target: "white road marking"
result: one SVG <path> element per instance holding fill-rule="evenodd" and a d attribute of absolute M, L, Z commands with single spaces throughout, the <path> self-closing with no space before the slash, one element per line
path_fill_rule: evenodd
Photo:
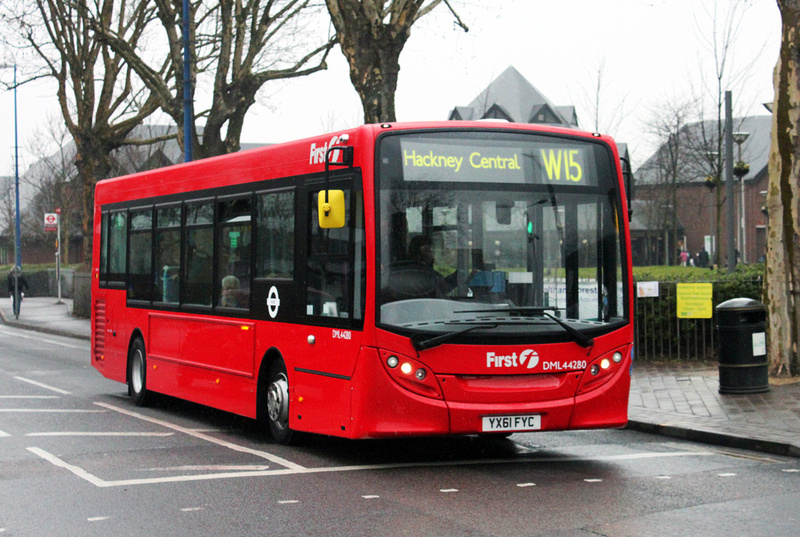
<path fill-rule="evenodd" d="M 736 473 L 721 473 L 717 475 L 720 477 L 733 477 L 737 475 Z"/>
<path fill-rule="evenodd" d="M 654 478 L 656 479 L 667 480 L 671 479 L 671 476 L 655 476 Z"/>
<path fill-rule="evenodd" d="M 175 435 L 174 433 L 168 432 L 159 433 L 157 432 L 39 432 L 37 433 L 28 433 L 24 435 L 27 437 L 53 437 L 68 436 L 91 437 L 163 437 Z"/>
<path fill-rule="evenodd" d="M 18 408 L 16 409 L 0 409 L 0 412 L 7 413 L 103 413 L 106 412 L 102 410 L 84 409 L 40 409 Z"/>
<path fill-rule="evenodd" d="M 593 457 L 570 457 L 557 459 L 544 457 L 534 458 L 500 459 L 411 463 L 397 463 L 349 466 L 306 468 L 285 468 L 270 470 L 242 472 L 226 472 L 209 474 L 109 481 L 103 480 L 76 466 L 69 464 L 55 456 L 39 448 L 29 446 L 28 450 L 57 466 L 66 469 L 98 487 L 112 487 L 182 482 L 251 477 L 281 476 L 322 473 L 379 470 L 395 469 L 502 464 L 562 463 L 596 461 L 619 461 L 696 456 L 711 456 L 716 454 L 712 452 L 641 453 L 622 455 L 612 455 Z"/>
<path fill-rule="evenodd" d="M 0 431 L 0 437 L 8 437 L 12 436 L 10 434 L 5 432 L 1 430 Z"/>
<path fill-rule="evenodd" d="M 94 522 L 108 520 L 112 517 L 108 516 L 99 516 L 97 517 L 93 517 L 87 518 L 87 521 L 92 522 Z"/>
<path fill-rule="evenodd" d="M 204 510 L 204 508 L 202 507 L 191 507 L 187 508 L 181 508 L 181 511 L 184 512 L 192 512 Z"/>
<path fill-rule="evenodd" d="M 23 339 L 29 339 L 46 343 L 67 348 L 76 349 L 82 349 L 86 346 L 79 346 L 71 344 L 61 342 L 45 338 L 34 336 L 27 335 L 23 334 L 17 331 L 0 330 L 0 334 L 16 338 Z"/>
<path fill-rule="evenodd" d="M 261 471 L 268 470 L 270 466 L 262 465 L 184 465 L 186 466 L 166 467 L 162 467 L 152 468 L 140 471 L 162 472 L 163 471 Z"/>
<path fill-rule="evenodd" d="M 458 489 L 440 489 L 440 492 L 445 493 L 453 493 L 458 492 Z"/>
<path fill-rule="evenodd" d="M 281 500 L 283 501 L 278 501 L 279 504 L 295 504 L 299 503 L 299 500 Z"/>
<path fill-rule="evenodd" d="M 131 411 L 105 403 L 95 402 L 94 404 L 123 414 L 168 428 L 230 449 L 236 451 L 251 454 L 266 459 L 290 469 L 299 470 L 304 470 L 304 467 L 280 457 L 264 451 L 256 450 L 218 439 L 200 432 L 161 420 L 155 419 L 136 412 Z"/>
<path fill-rule="evenodd" d="M 1 395 L 0 399 L 58 399 L 60 396 L 52 395 Z"/>
<path fill-rule="evenodd" d="M 107 486 L 105 481 L 96 477 L 83 469 L 65 462 L 58 457 L 36 447 L 29 447 L 28 450 L 54 465 L 68 470 L 77 476 L 93 484 L 98 487 L 102 487 Z"/>
<path fill-rule="evenodd" d="M 520 483 L 515 486 L 522 488 L 528 487 L 532 487 L 535 486 L 535 483 L 530 483 Z"/>
<path fill-rule="evenodd" d="M 584 479 L 585 482 L 590 483 L 599 483 L 603 481 L 602 479 L 592 478 L 594 479 Z"/>
<path fill-rule="evenodd" d="M 377 499 L 381 497 L 378 495 L 363 495 L 362 498 L 367 499 Z"/>
<path fill-rule="evenodd" d="M 65 395 L 71 395 L 71 392 L 54 387 L 29 379 L 17 376 L 14 379 L 29 383 L 33 385 L 59 393 Z"/>
<path fill-rule="evenodd" d="M 800 469 L 783 469 L 782 472 L 791 473 L 796 473 L 800 472 Z"/>

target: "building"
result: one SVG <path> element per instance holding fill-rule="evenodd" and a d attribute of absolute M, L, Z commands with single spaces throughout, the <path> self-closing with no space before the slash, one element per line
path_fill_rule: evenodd
<path fill-rule="evenodd" d="M 451 111 L 448 120 L 502 119 L 510 122 L 547 124 L 575 128 L 579 126 L 574 106 L 556 106 L 524 78 L 513 66 L 510 66 L 492 82 L 467 106 L 457 106 Z"/>
<path fill-rule="evenodd" d="M 678 250 L 684 249 L 694 257 L 705 246 L 713 262 L 717 251 L 724 257 L 727 232 L 727 202 L 724 175 L 717 170 L 718 154 L 718 121 L 706 121 L 689 124 L 662 146 L 637 169 L 634 216 L 637 225 L 632 227 L 632 235 L 634 264 L 675 264 Z M 734 144 L 734 162 L 743 161 L 749 168 L 742 181 L 734 177 L 734 235 L 740 262 L 749 263 L 761 261 L 766 251 L 766 216 L 763 211 L 768 181 L 768 165 L 770 146 L 771 116 L 752 116 L 734 119 L 734 138 L 744 141 Z M 720 258 L 720 263 L 725 264 L 725 259 Z"/>

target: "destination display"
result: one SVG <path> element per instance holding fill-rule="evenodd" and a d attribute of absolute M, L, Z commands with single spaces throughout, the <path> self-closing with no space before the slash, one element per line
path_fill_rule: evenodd
<path fill-rule="evenodd" d="M 595 155 L 593 145 L 574 143 L 568 141 L 511 145 L 478 141 L 448 143 L 440 139 L 432 140 L 423 140 L 419 138 L 404 138 L 399 145 L 404 181 L 509 183 L 514 184 L 559 184 L 575 186 L 597 186 L 597 176 L 594 163 Z"/>

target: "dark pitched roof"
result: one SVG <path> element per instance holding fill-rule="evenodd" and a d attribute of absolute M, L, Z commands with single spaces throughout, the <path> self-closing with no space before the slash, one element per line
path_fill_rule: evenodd
<path fill-rule="evenodd" d="M 524 78 L 513 66 L 510 66 L 502 73 L 467 106 L 456 106 L 449 115 L 450 120 L 473 120 L 491 118 L 500 118 L 519 123 L 540 123 L 553 124 L 570 127 L 578 127 L 574 106 L 556 106 Z"/>
<path fill-rule="evenodd" d="M 744 178 L 748 182 L 759 179 L 762 174 L 767 173 L 771 140 L 772 117 L 768 115 L 733 118 L 733 132 L 745 132 L 750 134 L 742 146 L 741 159 L 750 165 L 750 173 Z M 702 162 L 703 156 L 697 152 L 702 151 L 702 147 L 688 150 L 683 159 L 693 161 L 694 165 L 683 166 L 683 177 L 679 177 L 679 182 L 684 183 L 704 182 L 708 171 L 708 165 Z M 666 146 L 661 146 L 635 172 L 637 185 L 659 184 L 659 174 L 661 170 L 659 164 L 659 157 L 666 150 Z M 692 123 L 686 126 L 684 131 L 689 139 L 700 140 L 702 132 L 711 133 L 705 136 L 709 139 L 705 145 L 710 147 L 715 146 L 717 127 L 717 120 Z M 738 160 L 738 147 L 734 142 L 734 161 Z"/>

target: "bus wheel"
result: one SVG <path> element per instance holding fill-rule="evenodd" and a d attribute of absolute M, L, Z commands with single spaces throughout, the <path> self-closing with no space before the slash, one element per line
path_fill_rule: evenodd
<path fill-rule="evenodd" d="M 270 431 L 276 442 L 280 444 L 290 444 L 292 437 L 292 430 L 288 427 L 289 417 L 289 385 L 285 365 L 281 359 L 277 359 L 271 366 L 268 383 L 267 394 L 267 419 Z"/>
<path fill-rule="evenodd" d="M 128 361 L 128 392 L 137 406 L 145 406 L 148 401 L 148 394 L 146 386 L 146 355 L 143 341 L 139 338 L 136 338 L 131 346 Z"/>

